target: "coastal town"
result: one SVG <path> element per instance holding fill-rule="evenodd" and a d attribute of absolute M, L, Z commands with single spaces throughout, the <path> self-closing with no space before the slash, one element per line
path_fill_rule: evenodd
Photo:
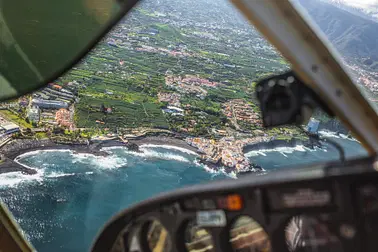
<path fill-rule="evenodd" d="M 186 138 L 187 143 L 192 146 L 196 147 L 200 153 L 203 153 L 202 159 L 208 162 L 205 164 L 217 164 L 227 168 L 227 170 L 237 172 L 249 171 L 254 168 L 248 158 L 244 156 L 243 148 L 247 145 L 252 145 L 260 142 L 266 142 L 270 140 L 268 137 L 258 136 L 257 137 L 240 139 L 236 140 L 231 137 L 226 137 L 222 138 L 218 141 L 202 138 Z"/>
<path fill-rule="evenodd" d="M 215 168 L 226 167 L 229 172 L 240 172 L 250 170 L 254 166 L 244 154 L 243 147 L 270 140 L 272 135 L 260 130 L 247 133 L 242 133 L 239 123 L 253 124 L 258 127 L 262 126 L 259 114 L 255 112 L 250 104 L 241 99 L 230 100 L 222 105 L 221 112 L 229 122 L 228 128 L 222 129 L 211 128 L 207 137 L 203 136 L 197 137 L 189 133 L 193 131 L 191 127 L 187 130 L 183 129 L 179 132 L 165 129 L 143 127 L 131 128 L 118 128 L 115 132 L 108 128 L 100 129 L 101 123 L 98 128 L 78 128 L 75 123 L 75 105 L 79 102 L 77 82 L 69 83 L 63 87 L 55 83 L 51 83 L 43 89 L 29 96 L 20 98 L 8 103 L 3 103 L 0 109 L 0 149 L 16 139 L 32 139 L 39 140 L 48 139 L 56 143 L 88 144 L 112 140 L 121 142 L 127 145 L 131 141 L 149 136 L 162 136 L 180 139 L 197 150 L 200 155 L 200 161 Z M 180 118 L 189 113 L 190 107 L 182 108 L 181 101 L 182 95 L 178 93 L 158 93 L 159 102 L 166 102 L 167 106 L 162 107 L 162 112 Z M 197 77 L 187 76 L 181 81 L 195 85 L 203 81 L 206 85 L 212 86 L 217 84 L 208 81 L 204 81 Z M 98 109 L 105 114 L 112 113 L 108 108 L 102 106 Z M 193 128 L 197 121 L 191 120 Z"/>
<path fill-rule="evenodd" d="M 239 251 L 318 251 L 329 245 L 329 251 L 345 248 L 369 247 L 363 228 L 374 224 L 359 211 L 348 209 L 342 201 L 362 203 L 371 203 L 371 178 L 363 174 L 361 183 L 351 167 L 360 162 L 366 164 L 373 161 L 364 141 L 369 132 L 349 127 L 362 124 L 354 118 L 334 118 L 331 114 L 340 115 L 333 100 L 324 103 L 310 99 L 297 82 L 273 80 L 300 68 L 317 79 L 307 87 L 319 95 L 323 85 L 319 80 L 332 77 L 332 67 L 347 71 L 367 100 L 378 107 L 378 25 L 370 25 L 359 7 L 376 0 L 288 0 L 305 17 L 309 27 L 316 28 L 316 34 L 303 34 L 303 45 L 318 34 L 327 47 L 332 43 L 336 47 L 330 53 L 339 57 L 321 57 L 321 65 L 317 64 L 317 57 L 302 66 L 289 64 L 296 62 L 285 43 L 279 53 L 254 26 L 272 25 L 272 15 L 252 19 L 238 9 L 249 1 L 225 0 L 175 0 L 103 1 L 74 1 L 2 1 L 0 5 L 0 56 L 0 86 L 5 83 L 4 97 L 15 92 L 23 95 L 0 102 L 0 200 L 5 212 L 5 229 L 10 229 L 15 242 L 23 248 L 43 252 L 85 251 L 107 249 L 114 251 L 168 251 L 211 252 L 216 250 Z M 275 23 L 283 35 L 291 29 L 284 24 L 300 20 L 289 4 L 282 4 L 285 22 Z M 350 88 L 334 89 L 327 87 L 338 106 L 351 99 Z M 80 49 L 96 31 L 105 36 Z M 280 119 L 290 119 L 290 124 L 274 127 L 264 127 Z M 317 204 L 326 202 L 324 207 L 306 208 L 304 202 Z M 358 2 L 358 7 L 341 8 L 344 2 Z M 278 4 L 272 10 L 265 8 L 256 14 L 275 13 Z M 70 66 L 70 53 L 77 53 L 75 64 Z M 308 218 L 300 213 L 305 210 L 318 215 Z M 162 203 L 147 213 L 149 203 Z M 361 172 L 373 172 L 371 165 L 365 165 Z M 26 94 L 36 83 L 45 85 Z M 350 192 L 352 197 L 339 197 L 342 191 Z M 174 214 L 178 218 L 178 230 L 172 221 Z M 376 9 L 365 9 L 372 14 L 378 14 L 378 3 Z M 298 101 L 308 105 L 297 111 Z M 291 46 L 301 44 L 296 35 Z M 110 30 L 104 30 L 109 23 L 116 25 Z M 249 19 L 267 21 L 252 24 Z M 290 86 L 299 92 L 287 92 Z M 8 238 L 0 233 L 2 243 Z M 299 203 L 291 208 L 287 202 Z M 274 40 L 276 46 L 285 40 Z M 62 74 L 52 78 L 51 72 Z M 262 88 L 264 83 L 274 90 Z M 334 2 L 335 6 L 328 6 L 327 2 Z"/>
<path fill-rule="evenodd" d="M 86 145 L 100 142 L 115 141 L 121 142 L 127 146 L 135 140 L 150 136 L 159 136 L 178 139 L 195 148 L 200 155 L 200 162 L 214 169 L 225 167 L 228 172 L 242 172 L 255 169 L 255 165 L 244 155 L 244 147 L 250 145 L 268 141 L 272 139 L 272 133 L 256 130 L 244 134 L 239 125 L 240 123 L 253 124 L 258 127 L 262 126 L 259 114 L 255 112 L 250 104 L 240 99 L 231 100 L 223 104 L 221 112 L 231 122 L 224 130 L 212 128 L 207 137 L 203 136 L 195 136 L 190 134 L 191 128 L 177 132 L 167 129 L 140 127 L 130 129 L 120 128 L 115 132 L 108 128 L 100 129 L 94 129 L 78 128 L 75 124 L 75 115 L 74 111 L 75 105 L 79 100 L 75 94 L 77 90 L 71 82 L 66 89 L 55 83 L 51 83 L 45 88 L 28 97 L 24 97 L 6 104 L 2 104 L 0 112 L 0 149 L 15 140 L 28 139 L 42 140 L 47 139 L 58 144 L 82 144 Z M 188 112 L 187 108 L 181 109 L 181 95 L 177 93 L 158 93 L 159 102 L 165 102 L 170 105 L 162 108 L 163 112 L 182 118 Z M 287 131 L 274 132 L 274 137 L 281 135 L 288 135 L 292 137 L 304 137 L 299 132 Z M 102 105 L 99 109 L 104 113 L 112 113 Z M 193 128 L 197 122 L 192 120 Z"/>
<path fill-rule="evenodd" d="M 306 135 L 300 128 L 287 126 L 279 128 L 267 129 L 263 128 L 260 112 L 255 96 L 255 87 L 258 80 L 268 75 L 288 69 L 288 65 L 281 55 L 248 24 L 238 22 L 238 14 L 228 6 L 221 7 L 228 9 L 230 14 L 221 21 L 218 17 L 222 15 L 216 8 L 210 14 L 202 8 L 195 8 L 192 4 L 181 7 L 191 10 L 181 16 L 173 15 L 171 9 L 151 2 L 137 8 L 123 21 L 85 58 L 67 73 L 40 90 L 15 100 L 0 104 L 0 155 L 3 159 L 4 150 L 16 140 L 48 140 L 57 144 L 74 144 L 91 145 L 95 143 L 113 141 L 125 144 L 150 136 L 177 139 L 187 146 L 194 147 L 200 155 L 200 161 L 213 167 L 221 166 L 236 172 L 247 170 L 254 166 L 253 161 L 243 155 L 245 146 L 272 140 L 290 141 L 294 139 L 306 139 Z M 377 93 L 376 72 L 367 71 L 357 64 L 348 63 L 361 85 Z M 331 120 L 327 116 L 321 115 L 311 121 L 311 131 L 317 131 L 318 126 Z M 370 101 L 378 103 L 376 96 L 371 96 Z M 212 3 L 202 3 L 210 7 Z"/>
<path fill-rule="evenodd" d="M 61 87 L 55 84 L 51 84 L 39 93 L 34 94 L 28 99 L 22 98 L 18 100 L 18 104 L 11 103 L 6 106 L 3 105 L 0 111 L 0 127 L 1 129 L 0 148 L 10 143 L 14 139 L 52 139 L 59 135 L 68 139 L 73 143 L 79 141 L 89 130 L 75 127 L 73 110 L 75 98 L 73 95 L 72 100 L 59 100 L 55 102 L 51 100 L 47 100 L 51 90 L 59 90 L 55 92 L 63 92 Z M 193 137 L 187 134 L 181 134 L 167 130 L 142 128 L 137 128 L 132 130 L 119 129 L 117 133 L 105 129 L 106 134 L 100 133 L 86 136 L 88 143 L 92 142 L 115 140 L 120 141 L 126 144 L 130 141 L 142 138 L 149 135 L 164 135 L 181 139 L 191 146 L 195 147 L 201 155 L 201 160 L 209 164 L 217 165 L 227 167 L 229 171 L 246 171 L 251 167 L 251 163 L 243 154 L 243 149 L 245 145 L 256 143 L 269 140 L 262 131 L 255 133 L 255 137 L 236 139 L 228 135 L 227 131 L 223 130 L 213 130 L 213 138 Z M 225 104 L 224 111 L 225 115 L 234 117 L 239 121 L 253 122 L 257 115 L 247 112 L 248 105 L 240 105 L 240 101 L 235 101 L 235 103 Z M 173 105 L 180 106 L 179 101 L 179 96 L 168 96 L 160 93 L 159 98 Z M 168 106 L 163 110 L 176 110 L 180 108 Z M 75 140 L 69 136 L 77 134 Z M 40 98 L 43 93 L 45 100 Z M 124 135 L 120 132 L 128 132 Z M 20 125 L 16 124 L 18 121 Z"/>
<path fill-rule="evenodd" d="M 175 139 L 187 146 L 196 149 L 200 154 L 199 160 L 215 168 L 228 167 L 228 171 L 248 170 L 252 163 L 243 155 L 243 146 L 274 137 L 290 138 L 280 131 L 263 131 L 258 107 L 248 100 L 254 93 L 253 81 L 259 76 L 286 67 L 279 54 L 248 25 L 241 25 L 234 20 L 235 11 L 228 18 L 228 24 L 207 23 L 207 13 L 196 9 L 198 19 L 194 23 L 191 16 L 175 17 L 163 4 L 158 8 L 153 4 L 146 3 L 143 8 L 138 8 L 128 17 L 127 22 L 122 22 L 84 59 L 68 73 L 37 92 L 0 105 L 2 135 L 0 145 L 3 151 L 15 141 L 49 141 L 59 144 L 75 144 L 92 145 L 104 142 L 115 141 L 126 145 L 136 140 L 151 136 Z M 244 58 L 245 53 L 242 48 L 252 47 L 248 52 L 257 64 L 251 64 L 250 59 Z M 288 130 L 294 135 L 302 136 L 294 130 Z"/>

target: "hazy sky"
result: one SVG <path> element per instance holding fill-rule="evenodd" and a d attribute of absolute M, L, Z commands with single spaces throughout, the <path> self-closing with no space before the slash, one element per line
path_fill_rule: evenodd
<path fill-rule="evenodd" d="M 352 6 L 365 8 L 374 7 L 372 6 L 377 7 L 378 5 L 378 0 L 343 0 L 343 1 Z"/>

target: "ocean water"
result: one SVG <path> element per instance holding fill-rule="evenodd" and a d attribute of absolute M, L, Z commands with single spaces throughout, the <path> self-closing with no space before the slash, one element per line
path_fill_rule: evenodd
<path fill-rule="evenodd" d="M 226 179 L 234 179 L 233 176 L 227 176 L 221 172 L 214 172 L 196 162 L 196 154 L 187 150 L 171 146 L 145 145 L 141 147 L 144 153 L 133 153 L 122 147 L 106 148 L 110 155 L 106 157 L 98 157 L 88 154 L 80 154 L 67 150 L 36 151 L 19 156 L 16 160 L 26 166 L 38 168 L 38 174 L 32 176 L 10 173 L 0 175 L 0 196 L 10 209 L 22 228 L 25 235 L 32 243 L 38 251 L 88 251 L 98 231 L 113 215 L 132 204 L 140 201 L 162 192 L 193 184 L 205 183 L 211 180 Z M 275 149 L 250 151 L 247 155 L 255 162 L 263 166 L 268 173 L 286 166 L 291 166 L 328 160 L 334 160 L 338 158 L 338 154 L 332 147 L 327 146 L 323 149 L 310 150 L 302 146 L 297 146 L 293 148 L 280 147 Z M 367 154 L 356 141 L 330 134 L 330 136 L 344 146 L 347 156 L 362 156 Z"/>
<path fill-rule="evenodd" d="M 245 155 L 268 171 L 272 171 L 276 169 L 295 167 L 299 167 L 305 165 L 327 161 L 339 160 L 339 153 L 331 144 L 323 144 L 325 145 L 321 148 L 310 149 L 302 145 L 298 145 L 294 147 L 279 147 L 272 149 L 262 149 L 248 152 Z M 345 135 L 341 134 L 340 136 L 334 133 L 325 131 L 320 131 L 321 135 L 330 139 L 341 145 L 344 149 L 346 158 L 349 159 L 357 157 L 368 156 L 367 152 L 362 147 L 358 141 L 354 139 L 350 139 Z"/>

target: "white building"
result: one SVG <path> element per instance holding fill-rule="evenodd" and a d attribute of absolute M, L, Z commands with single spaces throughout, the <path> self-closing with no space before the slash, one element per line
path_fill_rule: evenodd
<path fill-rule="evenodd" d="M 40 119 L 40 116 L 41 112 L 38 106 L 31 106 L 33 107 L 29 107 L 27 111 L 27 118 L 28 118 L 30 122 L 38 123 Z"/>
<path fill-rule="evenodd" d="M 34 99 L 33 98 L 32 103 L 33 105 L 43 109 L 53 109 L 68 108 L 68 103 L 62 101 L 52 100 Z"/>
<path fill-rule="evenodd" d="M 0 127 L 5 134 L 11 134 L 17 132 L 19 132 L 20 131 L 19 126 L 11 122 L 6 122 L 8 123 L 1 124 Z"/>
<path fill-rule="evenodd" d="M 317 133 L 318 131 L 319 126 L 320 122 L 320 121 L 313 118 L 311 118 L 307 126 L 307 131 L 311 133 Z"/>

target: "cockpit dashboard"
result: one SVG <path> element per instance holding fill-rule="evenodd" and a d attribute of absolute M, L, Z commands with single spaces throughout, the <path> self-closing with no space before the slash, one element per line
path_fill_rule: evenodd
<path fill-rule="evenodd" d="M 376 251 L 378 247 L 378 177 L 378 159 L 372 157 L 343 162 L 336 162 L 297 169 L 285 169 L 263 175 L 248 174 L 236 180 L 214 182 L 182 189 L 144 201 L 120 213 L 107 224 L 95 241 L 92 251 L 132 252 L 143 251 L 186 251 L 190 252 L 231 251 L 277 252 L 322 251 L 342 252 L 353 251 Z"/>

